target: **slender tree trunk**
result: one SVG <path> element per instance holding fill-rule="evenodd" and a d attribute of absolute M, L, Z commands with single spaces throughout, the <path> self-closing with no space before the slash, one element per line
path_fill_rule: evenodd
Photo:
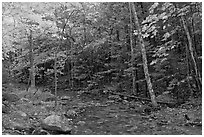
<path fill-rule="evenodd" d="M 32 35 L 32 31 L 30 28 L 30 37 L 29 41 L 30 47 L 30 77 L 31 83 L 30 87 L 31 89 L 35 89 L 35 72 L 34 61 L 33 46 Z"/>
<path fill-rule="evenodd" d="M 198 90 L 201 91 L 201 89 L 202 81 L 201 76 L 198 70 L 197 64 L 194 56 L 194 52 L 192 43 L 192 39 L 191 39 L 189 31 L 186 25 L 185 19 L 184 18 L 182 14 L 181 18 L 183 25 L 185 31 L 187 36 L 189 48 L 190 53 L 192 61 L 193 61 L 194 68 L 197 82 L 198 82 Z"/>
<path fill-rule="evenodd" d="M 117 28 L 116 33 L 116 40 L 119 41 L 120 41 L 120 32 Z"/>
<path fill-rule="evenodd" d="M 138 79 L 138 71 L 136 67 L 135 72 L 135 81 L 136 85 L 135 83 L 136 89 L 136 91 L 139 92 L 139 83 L 136 83 L 136 82 Z"/>
<path fill-rule="evenodd" d="M 186 45 L 186 59 L 187 73 L 187 81 L 190 92 L 190 97 L 194 96 L 193 95 L 193 91 L 190 84 L 190 78 L 189 65 L 189 60 L 188 62 L 189 58 L 189 52 L 187 44 Z"/>
<path fill-rule="evenodd" d="M 71 82 L 70 84 L 72 85 L 70 85 L 72 89 L 73 87 L 73 71 L 74 67 L 73 56 L 73 46 L 71 41 L 71 69 L 70 73 L 72 74 L 70 74 L 71 78 L 70 76 Z"/>
<path fill-rule="evenodd" d="M 86 19 L 85 18 L 86 18 L 84 14 L 84 21 L 83 20 L 84 28 L 84 47 L 86 44 L 86 27 L 85 23 Z"/>
<path fill-rule="evenodd" d="M 111 55 L 110 59 L 110 63 L 114 62 L 113 61 L 112 55 L 113 56 L 112 43 L 110 43 L 110 57 Z M 114 32 L 113 28 L 111 28 L 110 31 L 110 35 L 109 40 L 112 41 L 113 41 L 114 37 L 112 37 L 112 36 Z M 113 81 L 112 80 L 111 76 L 108 76 L 108 82 L 112 84 Z"/>
<path fill-rule="evenodd" d="M 196 28 L 195 27 L 194 19 L 192 16 L 191 21 L 191 33 L 192 37 L 191 35 L 192 39 L 192 44 L 195 50 L 194 51 L 194 55 L 196 63 L 198 64 L 198 62 L 199 58 L 198 60 L 199 49 L 197 45 L 197 41 L 195 32 Z M 192 5 L 191 7 L 190 5 L 190 9 L 192 13 L 196 11 L 193 11 L 196 9 L 196 5 Z M 198 68 L 199 73 L 201 74 L 203 72 L 199 71 L 202 70 Z M 195 7 L 192 7 L 193 6 Z"/>
<path fill-rule="evenodd" d="M 56 50 L 54 54 L 54 78 L 55 92 L 55 108 L 56 110 L 58 105 L 57 102 L 57 51 L 59 50 Z"/>
<path fill-rule="evenodd" d="M 132 32 L 133 34 L 132 20 L 131 4 L 131 3 L 129 2 L 130 17 L 130 39 L 131 53 L 131 60 L 132 74 L 132 84 L 133 90 L 132 88 L 133 92 L 132 90 L 133 94 L 136 94 L 135 83 L 136 77 L 135 79 L 135 74 L 134 59 L 134 52 L 133 41 L 133 37 Z"/>
<path fill-rule="evenodd" d="M 137 14 L 134 3 L 130 4 L 132 5 L 132 9 L 135 21 L 135 23 L 138 33 L 139 43 L 141 46 L 142 58 L 143 62 L 143 66 L 146 80 L 147 84 L 151 99 L 152 103 L 153 106 L 155 107 L 159 106 L 158 105 L 156 101 L 155 94 L 153 90 L 151 81 L 148 69 L 147 62 L 146 51 L 143 38 L 142 37 L 141 29 L 139 24 L 139 20 L 138 19 Z"/>
<path fill-rule="evenodd" d="M 194 24 L 194 20 L 192 16 L 191 21 L 191 29 L 192 41 L 192 45 L 194 45 L 195 51 L 195 53 L 199 53 L 198 52 L 196 44 L 196 36 L 194 32 L 195 32 Z M 193 8 L 194 7 L 190 6 L 191 8 L 190 7 L 192 14 L 193 12 Z"/>
<path fill-rule="evenodd" d="M 70 63 L 72 63 L 70 58 L 68 58 L 67 61 L 67 65 L 66 65 L 68 69 L 67 68 L 68 74 L 67 72 L 68 76 L 68 86 L 71 87 L 71 72 L 72 64 Z M 69 45 L 73 44 L 72 43 L 72 41 L 70 37 L 68 37 L 71 36 L 71 30 L 70 28 L 69 32 L 69 36 L 65 37 L 67 38 L 68 44 Z M 70 52 L 71 49 L 72 51 L 72 45 L 70 50 L 67 46 L 67 56 L 69 56 Z"/>

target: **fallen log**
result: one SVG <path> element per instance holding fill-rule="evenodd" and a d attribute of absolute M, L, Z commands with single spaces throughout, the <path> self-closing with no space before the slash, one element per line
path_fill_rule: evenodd
<path fill-rule="evenodd" d="M 130 95 L 120 94 L 122 93 L 110 92 L 109 90 L 109 93 L 116 95 L 117 95 L 121 96 L 135 99 L 140 100 L 148 101 L 151 102 L 151 99 L 139 97 L 134 96 Z M 177 102 L 165 102 L 157 101 L 157 103 L 167 105 L 169 107 L 175 107 L 177 104 Z"/>

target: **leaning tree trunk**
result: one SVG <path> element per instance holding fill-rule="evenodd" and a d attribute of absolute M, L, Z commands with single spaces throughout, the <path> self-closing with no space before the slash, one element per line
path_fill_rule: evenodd
<path fill-rule="evenodd" d="M 134 59 L 134 53 L 133 40 L 132 31 L 133 33 L 132 20 L 131 5 L 130 1 L 129 3 L 130 17 L 130 39 L 131 53 L 131 60 L 132 74 L 132 84 L 133 88 L 132 91 L 133 89 L 133 94 L 137 93 L 136 92 L 135 85 L 136 77 L 135 79 L 135 74 Z"/>
<path fill-rule="evenodd" d="M 31 89 L 35 89 L 35 72 L 34 61 L 33 46 L 32 35 L 32 31 L 30 28 L 30 35 L 29 39 L 30 49 L 30 79 L 31 83 L 30 87 Z"/>
<path fill-rule="evenodd" d="M 197 64 L 194 56 L 193 46 L 191 37 L 188 29 L 186 25 L 185 19 L 184 18 L 182 14 L 181 18 L 183 25 L 185 31 L 187 36 L 189 48 L 190 53 L 192 61 L 193 61 L 194 68 L 197 82 L 198 82 L 198 90 L 201 91 L 201 89 L 202 81 L 201 76 L 198 70 Z"/>
<path fill-rule="evenodd" d="M 145 76 L 145 77 L 147 84 L 151 99 L 152 105 L 155 107 L 159 106 L 158 105 L 155 98 L 155 94 L 153 90 L 152 85 L 150 78 L 150 76 L 148 70 L 147 62 L 146 51 L 143 38 L 142 37 L 141 29 L 139 23 L 138 16 L 137 18 L 137 13 L 135 8 L 134 3 L 130 4 L 132 5 L 132 9 L 135 21 L 136 28 L 137 28 L 139 43 L 141 45 L 141 49 L 142 55 L 143 65 Z"/>

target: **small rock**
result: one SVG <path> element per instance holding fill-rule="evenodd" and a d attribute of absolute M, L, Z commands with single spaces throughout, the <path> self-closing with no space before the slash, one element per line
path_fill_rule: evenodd
<path fill-rule="evenodd" d="M 88 129 L 84 131 L 86 132 L 84 133 L 88 134 L 92 134 L 92 130 Z"/>
<path fill-rule="evenodd" d="M 29 102 L 30 100 L 26 98 L 21 98 L 21 101 L 24 102 Z"/>
<path fill-rule="evenodd" d="M 59 99 L 63 100 L 68 100 L 72 99 L 68 96 L 64 96 Z"/>
<path fill-rule="evenodd" d="M 107 98 L 113 100 L 121 99 L 119 95 L 111 95 Z"/>
<path fill-rule="evenodd" d="M 163 102 L 175 102 L 175 99 L 169 94 L 162 94 L 156 97 L 157 102 L 158 101 Z"/>
<path fill-rule="evenodd" d="M 55 101 L 55 97 L 49 97 L 45 99 L 45 102 Z"/>
<path fill-rule="evenodd" d="M 84 121 L 80 121 L 76 123 L 79 125 L 82 126 L 86 123 Z"/>
<path fill-rule="evenodd" d="M 108 100 L 107 103 L 114 103 L 114 100 Z"/>
<path fill-rule="evenodd" d="M 47 131 L 40 128 L 35 129 L 32 133 L 32 135 L 49 135 L 51 134 Z"/>
<path fill-rule="evenodd" d="M 133 127 L 127 130 L 127 131 L 131 132 L 134 131 L 135 131 L 139 128 L 137 126 L 133 126 Z"/>
<path fill-rule="evenodd" d="M 17 115 L 18 114 L 22 117 L 27 117 L 27 114 L 26 113 L 21 111 L 17 111 Z"/>
<path fill-rule="evenodd" d="M 66 113 L 67 117 L 73 118 L 79 115 L 78 114 L 75 110 L 68 110 Z"/>

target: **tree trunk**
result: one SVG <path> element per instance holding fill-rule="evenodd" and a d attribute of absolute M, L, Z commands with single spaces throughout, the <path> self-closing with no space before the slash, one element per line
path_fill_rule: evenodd
<path fill-rule="evenodd" d="M 142 54 L 143 65 L 145 76 L 145 77 L 147 84 L 151 99 L 152 105 L 155 107 L 159 106 L 158 105 L 155 98 L 155 94 L 153 90 L 152 85 L 150 78 L 150 76 L 148 70 L 147 62 L 146 51 L 143 38 L 142 37 L 141 29 L 139 24 L 139 20 L 138 19 L 137 14 L 134 3 L 132 3 L 132 9 L 135 21 L 135 23 L 137 30 L 138 34 L 139 44 L 141 46 L 141 50 Z"/>
<path fill-rule="evenodd" d="M 189 48 L 190 53 L 192 61 L 193 61 L 194 68 L 197 82 L 198 82 L 198 90 L 201 91 L 201 89 L 202 81 L 201 76 L 198 70 L 197 64 L 195 59 L 194 54 L 192 42 L 192 39 L 191 39 L 189 31 L 186 25 L 185 19 L 184 18 L 182 14 L 181 18 L 183 25 L 185 31 L 187 36 Z"/>
<path fill-rule="evenodd" d="M 86 27 L 85 23 L 86 19 L 85 21 L 85 14 L 84 17 L 84 22 L 83 20 L 84 24 L 84 47 L 86 44 Z"/>
<path fill-rule="evenodd" d="M 57 101 L 57 51 L 59 50 L 56 50 L 54 54 L 54 78 L 55 92 L 55 111 L 57 108 L 57 104 L 58 106 Z"/>
<path fill-rule="evenodd" d="M 139 83 L 136 83 L 136 81 L 138 80 L 138 71 L 137 68 L 135 69 L 135 82 L 136 84 L 135 85 L 136 87 L 136 91 L 139 92 Z M 137 66 L 136 66 L 137 67 Z"/>
<path fill-rule="evenodd" d="M 135 79 L 135 75 L 134 60 L 134 53 L 133 40 L 132 31 L 133 33 L 132 20 L 131 5 L 130 1 L 129 3 L 130 17 L 130 39 L 131 53 L 131 60 L 132 74 L 132 85 L 133 89 L 132 90 L 133 94 L 136 94 L 135 83 L 136 77 Z"/>
<path fill-rule="evenodd" d="M 190 97 L 194 96 L 193 95 L 193 90 L 191 88 L 190 81 L 190 77 L 189 64 L 189 60 L 188 62 L 189 58 L 189 52 L 187 44 L 186 45 L 186 60 L 187 74 L 187 81 L 190 92 Z"/>
<path fill-rule="evenodd" d="M 199 49 L 201 48 L 198 47 L 196 35 L 195 30 L 196 30 L 193 16 L 191 19 L 191 30 L 190 28 L 191 32 L 192 42 L 193 47 L 195 50 L 194 51 L 194 55 L 196 63 L 198 64 L 198 59 L 199 61 L 198 56 L 198 55 L 202 55 L 200 54 L 200 50 Z M 193 11 L 196 9 L 196 5 L 192 5 L 191 7 L 190 5 L 190 9 L 192 13 L 196 11 Z M 198 71 L 200 74 L 203 73 L 199 70 L 201 70 L 198 65 Z M 192 7 L 193 6 L 195 7 Z"/>
<path fill-rule="evenodd" d="M 74 70 L 73 72 L 74 67 L 73 56 L 73 45 L 71 41 L 71 63 L 70 61 L 71 65 L 71 69 L 70 74 L 71 78 L 70 76 L 71 81 L 70 85 L 71 83 L 70 87 L 73 88 L 73 77 L 74 73 L 73 75 Z"/>
<path fill-rule="evenodd" d="M 30 28 L 30 37 L 29 41 L 30 47 L 30 79 L 31 83 L 30 87 L 31 89 L 35 89 L 35 72 L 34 61 L 33 46 L 32 35 L 32 31 Z"/>
<path fill-rule="evenodd" d="M 67 69 L 66 68 L 68 79 L 67 77 L 68 81 L 68 87 L 71 87 L 71 76 L 72 72 L 71 74 L 72 65 L 71 58 L 68 57 L 66 61 L 66 64 L 65 65 Z M 72 50 L 72 46 L 71 43 L 72 45 L 72 39 L 70 38 L 71 36 L 71 30 L 69 30 L 69 35 L 66 36 L 68 43 L 68 45 L 71 45 L 71 47 L 71 49 L 67 46 L 67 56 L 69 56 L 70 52 L 70 50 Z"/>

